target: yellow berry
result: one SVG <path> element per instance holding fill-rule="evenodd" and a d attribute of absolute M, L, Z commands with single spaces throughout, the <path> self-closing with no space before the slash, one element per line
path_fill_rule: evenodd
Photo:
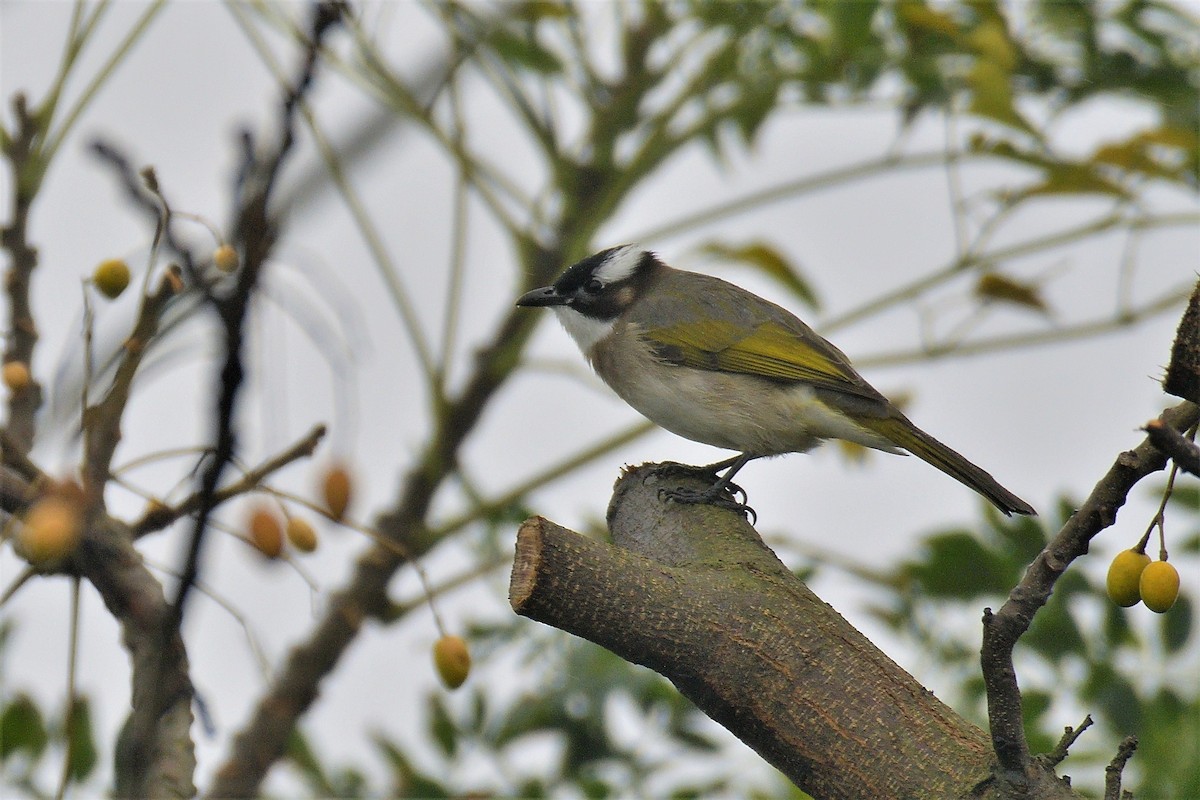
<path fill-rule="evenodd" d="M 115 299 L 121 294 L 129 284 L 131 275 L 129 267 L 122 259 L 110 259 L 102 262 L 96 267 L 92 279 L 95 286 L 101 293 L 110 299 Z"/>
<path fill-rule="evenodd" d="M 1107 591 L 1111 600 L 1119 606 L 1128 607 L 1135 605 L 1141 600 L 1139 582 L 1144 568 L 1152 561 L 1146 553 L 1133 550 L 1124 550 L 1116 555 L 1109 567 L 1107 575 Z"/>
<path fill-rule="evenodd" d="M 79 541 L 82 533 L 82 520 L 79 505 L 61 496 L 50 495 L 36 502 L 27 513 L 19 536 L 19 541 L 28 560 L 35 565 L 41 565 L 61 559 L 73 552 Z"/>
<path fill-rule="evenodd" d="M 456 689 L 464 683 L 469 673 L 471 661 L 467 643 L 461 637 L 450 635 L 444 635 L 433 646 L 433 656 L 436 669 L 443 683 L 450 689 Z"/>
<path fill-rule="evenodd" d="M 4 363 L 3 368 L 3 382 L 11 391 L 16 392 L 25 388 L 31 383 L 31 374 L 28 365 L 20 361 L 9 361 Z"/>
<path fill-rule="evenodd" d="M 1164 613 L 1174 605 L 1179 594 L 1180 577 L 1175 567 L 1166 561 L 1158 561 L 1147 565 L 1141 574 L 1139 587 L 1142 600 L 1149 609 L 1157 613 Z"/>
<path fill-rule="evenodd" d="M 286 528 L 286 535 L 289 542 L 297 549 L 306 553 L 312 552 L 317 548 L 318 542 L 316 531 L 309 523 L 298 517 L 291 517 L 288 521 Z"/>
<path fill-rule="evenodd" d="M 252 512 L 249 523 L 249 533 L 252 544 L 265 556 L 274 559 L 281 555 L 283 547 L 283 533 L 282 528 L 275 514 L 265 507 L 259 507 Z"/>
<path fill-rule="evenodd" d="M 345 515 L 352 497 L 352 481 L 349 471 L 341 464 L 330 466 L 325 475 L 323 481 L 323 494 L 329 515 L 336 520 L 341 520 Z"/>
<path fill-rule="evenodd" d="M 223 273 L 227 274 L 231 273 L 237 269 L 240 260 L 237 252 L 234 247 L 228 244 L 222 244 L 215 249 L 212 256 L 213 262 L 217 269 Z"/>

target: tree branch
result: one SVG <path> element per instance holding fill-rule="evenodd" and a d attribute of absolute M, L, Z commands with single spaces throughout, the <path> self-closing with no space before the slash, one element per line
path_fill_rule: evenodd
<path fill-rule="evenodd" d="M 3 363 L 20 362 L 31 368 L 30 382 L 24 387 L 9 394 L 7 429 L 8 436 L 6 446 L 23 454 L 31 449 L 36 429 L 36 414 L 42 403 L 42 387 L 32 376 L 32 358 L 39 335 L 30 304 L 31 279 L 38 262 L 38 252 L 28 241 L 29 212 L 41 182 L 45 167 L 37 150 L 43 130 L 35 114 L 30 114 L 24 94 L 16 94 L 13 100 L 13 114 L 16 125 L 15 135 L 5 138 L 5 156 L 12 169 L 12 219 L 0 229 L 0 244 L 10 255 L 10 268 L 5 276 L 5 286 L 9 302 L 9 318 Z"/>
<path fill-rule="evenodd" d="M 1164 468 L 1167 458 L 1146 439 L 1134 450 L 1122 452 L 1083 504 L 1035 559 L 998 612 L 985 609 L 981 661 L 986 690 L 990 728 L 994 751 L 1007 778 L 1018 783 L 1031 779 L 1036 771 L 1030 755 L 1023 725 L 1020 694 L 1012 658 L 1013 650 L 1018 640 L 1030 627 L 1035 613 L 1048 601 L 1055 583 L 1074 559 L 1087 553 L 1091 538 L 1113 523 L 1130 490 L 1141 479 Z M 1163 412 L 1162 424 L 1178 430 L 1190 428 L 1200 420 L 1200 408 L 1188 401 Z"/>
<path fill-rule="evenodd" d="M 986 735 L 940 702 L 817 597 L 785 567 L 741 516 L 707 506 L 682 506 L 658 500 L 662 487 L 700 484 L 692 477 L 655 473 L 653 467 L 640 467 L 625 474 L 619 482 L 608 513 L 614 545 L 593 541 L 539 517 L 526 521 L 519 530 L 509 600 L 517 613 L 579 635 L 665 675 L 704 712 L 725 726 L 807 792 L 823 798 L 906 797 L 958 797 L 987 782 L 990 763 Z"/>

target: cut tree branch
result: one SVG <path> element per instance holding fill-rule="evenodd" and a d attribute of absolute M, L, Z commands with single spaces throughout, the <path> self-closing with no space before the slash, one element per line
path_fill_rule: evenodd
<path fill-rule="evenodd" d="M 661 489 L 673 486 L 704 487 L 695 477 L 656 471 L 651 465 L 628 471 L 618 483 L 608 515 L 614 545 L 593 541 L 537 516 L 521 525 L 510 587 L 510 602 L 517 613 L 579 635 L 665 675 L 706 714 L 724 725 L 808 793 L 825 798 L 958 797 L 989 783 L 991 761 L 986 733 L 959 717 L 882 653 L 788 570 L 740 515 L 707 506 L 683 506 L 659 500 Z"/>

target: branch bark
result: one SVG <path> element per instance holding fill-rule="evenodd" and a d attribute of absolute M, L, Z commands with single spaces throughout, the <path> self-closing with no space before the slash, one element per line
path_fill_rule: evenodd
<path fill-rule="evenodd" d="M 659 500 L 659 491 L 669 486 L 703 487 L 692 477 L 645 466 L 630 471 L 619 481 L 608 513 L 613 545 L 593 541 L 539 517 L 526 521 L 519 530 L 509 600 L 517 613 L 579 635 L 665 675 L 704 712 L 725 726 L 803 789 L 820 798 L 859 798 L 995 796 L 987 734 L 939 701 L 816 596 L 785 567 L 741 516 L 708 506 L 683 506 Z M 1060 795 L 1060 784 L 1038 796 Z"/>

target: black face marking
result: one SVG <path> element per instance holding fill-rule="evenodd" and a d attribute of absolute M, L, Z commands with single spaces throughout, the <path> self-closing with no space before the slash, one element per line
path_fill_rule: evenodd
<path fill-rule="evenodd" d="M 569 298 L 568 307 L 591 318 L 602 320 L 611 320 L 617 317 L 636 300 L 657 275 L 662 265 L 653 253 L 644 250 L 632 255 L 637 258 L 636 264 L 628 276 L 616 281 L 606 283 L 600 276 L 615 254 L 630 246 L 624 245 L 603 250 L 576 263 L 566 270 L 553 285 L 557 294 Z"/>

